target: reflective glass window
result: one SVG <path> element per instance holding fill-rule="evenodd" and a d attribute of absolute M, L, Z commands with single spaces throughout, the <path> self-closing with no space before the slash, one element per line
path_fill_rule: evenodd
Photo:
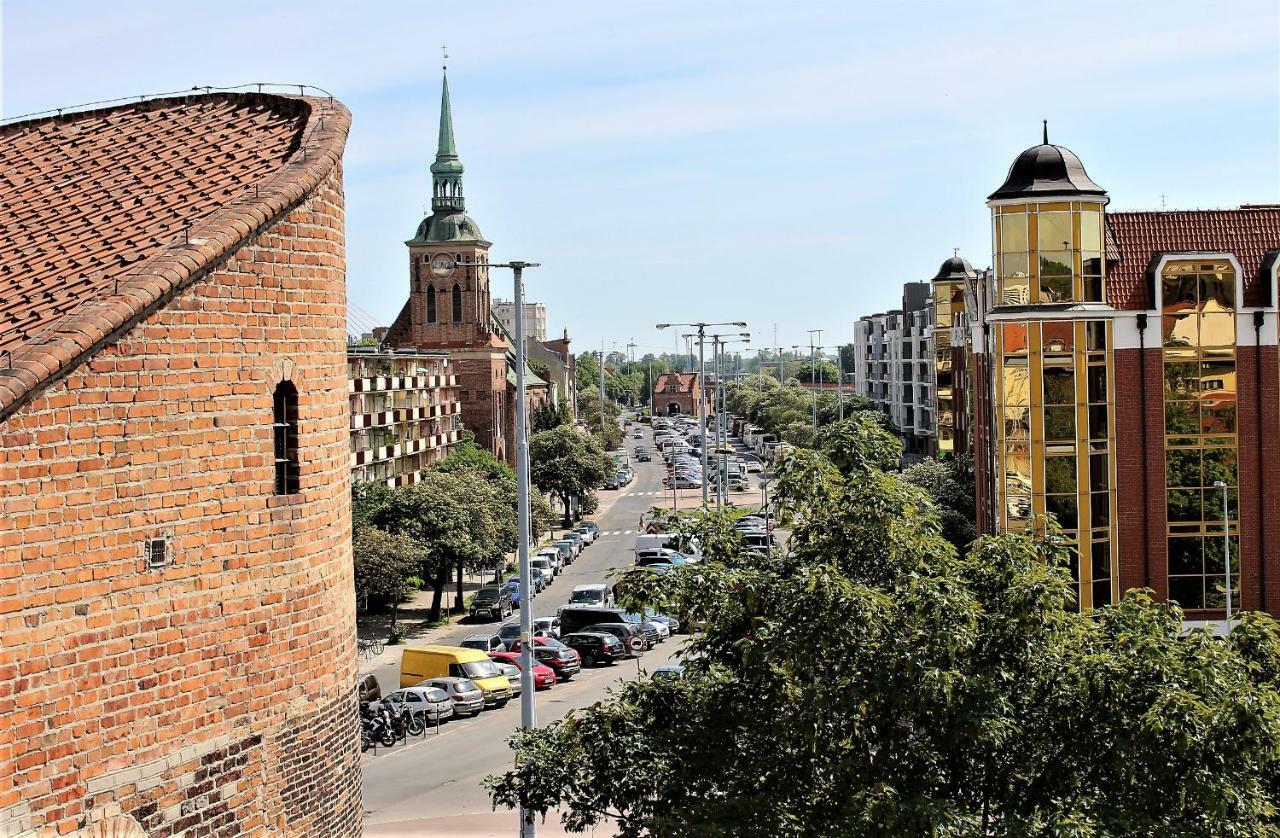
<path fill-rule="evenodd" d="M 1047 251 L 1062 251 L 1071 250 L 1073 246 L 1073 237 L 1071 229 L 1071 214 L 1067 212 L 1040 212 L 1037 216 L 1037 239 L 1038 249 L 1042 254 Z"/>

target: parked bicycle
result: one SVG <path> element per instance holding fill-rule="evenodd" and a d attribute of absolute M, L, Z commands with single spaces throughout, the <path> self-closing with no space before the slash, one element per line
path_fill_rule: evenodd
<path fill-rule="evenodd" d="M 384 648 L 382 643 L 375 639 L 359 639 L 357 642 L 358 656 L 362 659 L 368 660 L 378 656 L 382 653 Z"/>

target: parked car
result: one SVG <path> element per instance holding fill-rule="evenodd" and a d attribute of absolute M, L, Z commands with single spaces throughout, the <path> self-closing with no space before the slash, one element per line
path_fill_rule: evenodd
<path fill-rule="evenodd" d="M 560 552 L 563 563 L 568 564 L 572 564 L 577 555 L 577 551 L 573 542 L 565 539 L 560 539 L 554 542 L 552 546 Z"/>
<path fill-rule="evenodd" d="M 563 568 L 564 563 L 559 551 L 552 547 L 546 547 L 538 551 L 530 557 L 534 559 L 541 558 L 545 558 L 549 560 L 554 571 L 558 575 Z"/>
<path fill-rule="evenodd" d="M 360 677 L 357 683 L 357 692 L 360 702 L 371 702 L 380 700 L 382 695 L 378 681 L 371 673 Z"/>
<path fill-rule="evenodd" d="M 499 634 L 495 633 L 489 634 L 476 634 L 470 635 L 464 638 L 459 645 L 463 647 L 477 649 L 486 653 L 502 650 L 506 647 L 503 641 Z"/>
<path fill-rule="evenodd" d="M 727 478 L 727 487 L 729 491 L 744 492 L 749 491 L 750 488 L 748 479 L 743 475 L 730 473 Z"/>
<path fill-rule="evenodd" d="M 558 639 L 560 634 L 560 621 L 558 617 L 538 617 L 533 619 L 532 624 L 532 629 L 535 637 L 542 637 Z"/>
<path fill-rule="evenodd" d="M 569 598 L 570 605 L 594 605 L 608 607 L 611 603 L 612 598 L 608 586 L 604 584 L 588 584 L 576 586 L 572 591 Z"/>
<path fill-rule="evenodd" d="M 532 645 L 536 661 L 553 669 L 559 681 L 568 681 L 581 670 L 581 655 L 571 647 L 551 637 L 534 637 Z M 514 655 L 522 650 L 521 644 L 517 641 L 510 650 Z"/>
<path fill-rule="evenodd" d="M 531 566 L 530 570 L 532 587 L 534 596 L 543 591 L 550 583 L 552 578 L 549 572 L 542 568 L 535 566 Z"/>
<path fill-rule="evenodd" d="M 638 656 L 653 647 L 648 640 L 642 627 L 638 624 L 623 622 L 610 622 L 590 625 L 584 628 L 584 632 L 605 632 L 613 635 L 623 642 L 631 655 Z"/>
<path fill-rule="evenodd" d="M 615 473 L 605 478 L 602 489 L 603 488 L 607 490 L 617 490 L 623 485 L 619 474 Z"/>
<path fill-rule="evenodd" d="M 643 432 L 639 429 L 635 429 L 632 435 L 633 439 L 643 439 Z"/>
<path fill-rule="evenodd" d="M 385 701 L 401 705 L 411 713 L 421 716 L 425 722 L 433 724 L 439 721 L 444 721 L 453 716 L 455 712 L 454 703 L 447 692 L 439 688 L 427 686 L 419 686 L 400 689 L 386 696 Z"/>
<path fill-rule="evenodd" d="M 597 664 L 611 664 L 628 654 L 627 649 L 622 640 L 614 634 L 605 632 L 588 632 L 584 631 L 565 635 L 562 639 L 563 643 L 578 652 L 583 666 L 593 666 Z"/>
<path fill-rule="evenodd" d="M 645 618 L 656 623 L 664 623 L 667 627 L 671 636 L 679 632 L 680 624 L 676 618 L 663 614 L 656 613 L 652 608 L 646 607 L 644 610 Z"/>
<path fill-rule="evenodd" d="M 651 676 L 653 681 L 676 681 L 683 680 L 684 676 L 685 667 L 681 665 L 664 665 L 655 669 Z"/>
<path fill-rule="evenodd" d="M 637 449 L 635 453 L 636 460 L 639 462 L 652 462 L 652 456 L 649 451 L 641 449 Z"/>
<path fill-rule="evenodd" d="M 600 533 L 600 528 L 597 523 L 590 521 L 582 521 L 579 526 L 588 528 L 592 530 L 594 537 L 598 538 Z"/>
<path fill-rule="evenodd" d="M 485 704 L 484 695 L 481 689 L 470 679 L 458 677 L 437 677 L 424 680 L 416 686 L 436 688 L 444 692 L 452 703 L 454 714 L 458 716 L 476 716 L 484 709 Z"/>
<path fill-rule="evenodd" d="M 571 530 L 564 535 L 563 539 L 573 543 L 575 551 L 575 556 L 581 554 L 587 545 L 586 541 L 581 534 Z"/>
<path fill-rule="evenodd" d="M 518 622 L 513 621 L 502 625 L 499 630 L 498 634 L 504 644 L 505 650 L 509 650 L 513 644 L 519 640 L 521 630 Z"/>
<path fill-rule="evenodd" d="M 544 556 L 539 555 L 531 558 L 530 563 L 531 573 L 536 583 L 534 591 L 539 592 L 551 584 L 554 579 L 555 573 L 552 560 Z"/>
<path fill-rule="evenodd" d="M 521 674 L 519 668 L 511 664 L 497 662 L 498 667 L 506 674 L 509 682 L 513 697 L 518 697 L 522 694 Z"/>
<path fill-rule="evenodd" d="M 585 525 L 580 525 L 572 531 L 582 537 L 585 544 L 589 546 L 589 545 L 593 544 L 596 538 L 596 531 Z"/>
<path fill-rule="evenodd" d="M 510 592 L 504 588 L 494 587 L 486 587 L 478 590 L 472 599 L 468 615 L 473 619 L 483 617 L 499 621 L 510 615 L 514 609 Z"/>
<path fill-rule="evenodd" d="M 553 687 L 557 680 L 556 672 L 544 664 L 535 662 L 532 673 L 536 691 Z M 519 668 L 521 655 L 511 652 L 499 652 L 489 655 L 494 661 L 513 665 Z"/>
<path fill-rule="evenodd" d="M 508 593 L 512 602 L 513 610 L 519 607 L 521 602 L 521 586 L 517 577 L 507 581 L 504 587 Z"/>

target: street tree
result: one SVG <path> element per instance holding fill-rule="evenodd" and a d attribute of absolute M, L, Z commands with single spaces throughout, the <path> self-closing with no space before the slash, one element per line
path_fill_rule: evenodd
<path fill-rule="evenodd" d="M 775 488 L 781 523 L 793 531 L 786 550 L 762 557 L 748 552 L 724 515 L 706 513 L 670 522 L 703 542 L 706 561 L 662 574 L 632 569 L 617 581 L 618 600 L 631 611 L 647 605 L 685 617 L 702 629 L 685 646 L 683 681 L 629 681 L 608 697 L 549 725 L 513 736 L 516 768 L 488 780 L 495 803 L 545 814 L 557 808 L 570 831 L 584 831 L 608 818 L 616 835 L 762 838 L 780 835 L 875 836 L 1141 836 L 1276 835 L 1276 788 L 1280 764 L 1280 641 L 1272 619 L 1250 614 L 1241 635 L 1223 644 L 1201 629 L 1185 633 L 1177 606 L 1153 602 L 1149 591 L 1131 591 L 1116 605 L 1078 614 L 1068 540 L 1046 521 L 1031 532 L 982 537 L 964 554 L 949 544 L 929 494 L 883 466 L 894 441 L 886 429 L 856 423 L 823 441 L 865 450 L 799 451 L 781 458 Z"/>
<path fill-rule="evenodd" d="M 575 501 L 584 497 L 603 484 L 614 468 L 612 460 L 600 446 L 596 439 L 571 426 L 563 426 L 534 434 L 529 440 L 530 470 L 531 481 L 539 490 L 559 497 L 564 505 L 564 527 L 572 526 L 571 508 Z"/>
<path fill-rule="evenodd" d="M 570 425 L 574 422 L 571 408 L 566 400 L 562 399 L 554 404 L 549 401 L 541 402 L 530 413 L 530 424 L 533 432 L 548 430 L 564 425 Z"/>
<path fill-rule="evenodd" d="M 416 576 L 422 560 L 419 549 L 412 539 L 402 533 L 390 533 L 368 524 L 361 524 L 353 530 L 352 547 L 355 589 L 357 602 L 366 609 L 371 599 L 376 602 L 390 604 L 392 611 L 391 636 L 398 637 L 398 605 L 410 596 L 418 581 Z"/>
<path fill-rule="evenodd" d="M 944 461 L 931 458 L 927 458 L 903 470 L 903 479 L 927 491 L 939 514 L 943 535 L 959 550 L 965 550 L 977 536 L 974 474 L 972 460 L 967 457 L 951 457 Z"/>

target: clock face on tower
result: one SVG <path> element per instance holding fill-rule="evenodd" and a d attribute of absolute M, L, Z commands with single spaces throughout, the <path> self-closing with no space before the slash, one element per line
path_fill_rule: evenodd
<path fill-rule="evenodd" d="M 437 254 L 431 258 L 430 267 L 431 273 L 438 278 L 448 277 L 453 271 L 456 265 L 454 260 L 449 254 Z"/>

